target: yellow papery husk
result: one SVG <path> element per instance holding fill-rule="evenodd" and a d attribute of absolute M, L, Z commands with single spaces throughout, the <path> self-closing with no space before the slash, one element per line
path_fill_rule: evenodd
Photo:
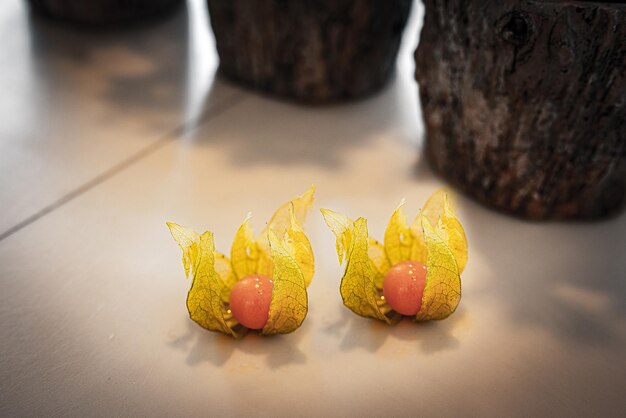
<path fill-rule="evenodd" d="M 456 309 L 461 299 L 461 283 L 459 270 L 453 252 L 442 237 L 435 230 L 427 218 L 423 216 L 422 223 L 425 240 L 428 250 L 427 273 L 421 308 L 416 317 L 416 321 L 438 320 L 448 318 Z"/>
<path fill-rule="evenodd" d="M 444 189 L 440 189 L 430 196 L 423 208 L 421 214 L 426 217 L 435 230 L 444 240 L 453 253 L 459 269 L 459 272 L 462 273 L 466 265 L 468 258 L 468 245 L 466 236 L 464 230 L 453 209 L 451 201 L 450 194 Z"/>
<path fill-rule="evenodd" d="M 225 256 L 217 251 L 215 251 L 214 254 L 215 256 L 214 267 L 218 275 L 222 280 L 224 282 L 224 286 L 222 292 L 222 298 L 223 302 L 228 303 L 230 302 L 230 294 L 232 287 L 237 283 L 237 279 L 234 273 L 230 259 Z"/>
<path fill-rule="evenodd" d="M 186 301 L 188 311 L 191 319 L 205 329 L 222 333 L 237 338 L 243 335 L 235 329 L 236 324 L 230 316 L 223 299 L 224 289 L 228 286 L 215 269 L 214 234 L 208 231 L 200 235 L 189 229 L 173 223 L 167 223 L 172 235 L 181 247 L 183 251 L 183 263 L 186 270 L 191 266 L 192 282 Z M 185 265 L 185 259 L 189 263 Z"/>
<path fill-rule="evenodd" d="M 368 238 L 367 221 L 363 218 L 358 218 L 354 223 L 352 243 L 346 258 L 347 263 L 345 273 L 341 280 L 340 291 L 344 305 L 359 315 L 372 318 L 378 319 L 391 324 L 391 319 L 387 317 L 379 304 L 381 297 L 375 283 L 376 276 L 371 264 L 368 254 Z"/>
<path fill-rule="evenodd" d="M 409 228 L 406 222 L 406 216 L 403 209 L 404 200 L 392 214 L 385 235 L 385 247 L 391 266 L 404 261 L 416 261 L 426 265 L 428 270 L 421 308 L 416 317 L 420 321 L 445 318 L 454 312 L 460 300 L 461 289 L 460 274 L 467 261 L 467 240 L 462 226 L 451 207 L 447 192 L 442 188 L 430 196 L 421 212 Z"/>
<path fill-rule="evenodd" d="M 227 308 L 232 287 L 237 281 L 231 267 L 230 260 L 214 250 L 213 234 L 207 231 L 201 236 L 188 229 L 172 223 L 168 223 L 173 236 L 190 260 L 193 280 L 187 299 L 187 306 L 191 319 L 207 330 L 220 332 L 238 338 L 245 334 L 245 328 L 237 324 Z M 305 278 L 297 258 L 311 268 L 313 261 L 312 251 L 309 260 L 305 260 L 302 251 L 297 256 L 295 248 L 302 248 L 302 231 L 294 218 L 293 227 L 285 232 L 285 241 L 281 242 L 271 229 L 268 233 L 271 260 L 274 267 L 273 280 L 274 284 L 268 321 L 261 333 L 266 335 L 291 333 L 301 325 L 307 313 L 308 303 Z M 187 238 L 197 236 L 199 240 L 195 241 Z M 249 274 L 262 274 L 253 271 Z"/>
<path fill-rule="evenodd" d="M 320 209 L 326 223 L 336 237 L 336 249 L 338 258 L 341 264 L 351 248 L 354 229 L 354 221 L 346 216 L 328 209 Z M 385 274 L 390 267 L 390 265 L 383 245 L 375 239 L 368 237 L 368 255 L 375 277 L 374 281 L 377 288 L 382 290 L 382 283 Z"/>
<path fill-rule="evenodd" d="M 305 285 L 308 287 L 312 280 L 315 271 L 314 262 L 314 254 L 309 239 L 301 227 L 294 213 L 292 211 L 291 221 L 291 225 L 284 235 L 285 241 L 289 249 L 296 261 L 303 275 L 305 281 Z"/>
<path fill-rule="evenodd" d="M 384 278 L 391 265 L 384 249 L 384 245 L 369 236 L 368 241 L 368 256 L 374 272 L 374 282 L 377 289 L 382 291 Z"/>
<path fill-rule="evenodd" d="M 407 226 L 406 216 L 403 209 L 404 199 L 400 204 L 391 217 L 385 233 L 384 244 L 391 266 L 403 261 L 417 261 L 423 264 L 427 264 L 428 252 L 421 222 L 422 216 L 427 218 L 436 231 L 443 239 L 453 252 L 461 273 L 464 269 L 468 258 L 468 246 L 465 232 L 452 207 L 446 189 L 440 189 L 431 195 L 424 206 L 421 212 L 415 219 L 411 226 Z"/>
<path fill-rule="evenodd" d="M 326 223 L 336 237 L 336 250 L 340 264 L 341 264 L 349 251 L 351 247 L 352 238 L 354 226 L 354 222 L 346 216 L 328 209 L 322 208 L 320 210 Z"/>
<path fill-rule="evenodd" d="M 313 252 L 310 242 L 300 226 L 304 224 L 308 212 L 314 201 L 315 186 L 311 186 L 307 192 L 283 204 L 275 211 L 267 225 L 256 241 L 249 225 L 250 214 L 237 232 L 231 250 L 231 257 L 237 280 L 251 274 L 261 274 L 272 278 L 274 266 L 270 255 L 268 231 L 273 230 L 277 237 L 283 238 L 289 232 L 297 243 L 297 254 L 305 253 L 308 261 L 308 253 L 312 258 Z M 310 284 L 314 274 L 314 263 L 312 260 L 310 264 L 302 265 L 306 283 Z M 304 262 L 305 258 L 298 256 L 298 260 Z M 297 226 L 292 228 L 294 221 Z"/>
<path fill-rule="evenodd" d="M 405 201 L 403 199 L 390 218 L 384 237 L 384 248 L 391 266 L 395 265 L 403 261 L 411 260 L 425 264 L 427 257 L 427 249 L 424 240 L 421 225 L 417 226 L 415 221 L 411 226 L 407 226 L 407 219 L 404 210 Z"/>
<path fill-rule="evenodd" d="M 454 312 L 460 301 L 461 290 L 459 260 L 463 267 L 467 259 L 467 243 L 463 229 L 451 208 L 445 191 L 441 190 L 434 193 L 411 226 L 407 225 L 406 216 L 403 209 L 404 201 L 395 209 L 386 228 L 384 245 L 367 236 L 367 226 L 365 220 L 353 222 L 350 218 L 327 209 L 322 209 L 322 213 L 327 224 L 336 236 L 336 245 L 340 263 L 345 253 L 347 264 L 340 289 L 345 305 L 357 314 L 391 323 L 395 322 L 398 317 L 380 296 L 385 275 L 391 266 L 404 261 L 417 261 L 427 266 L 428 270 L 422 302 L 422 307 L 416 317 L 418 321 L 441 319 L 445 318 Z M 432 225 L 428 218 L 437 220 L 437 228 Z"/>
<path fill-rule="evenodd" d="M 246 329 L 235 321 L 228 308 L 232 288 L 238 280 L 249 275 L 259 274 L 272 277 L 274 284 L 268 322 L 262 331 L 263 335 L 284 334 L 292 332 L 301 325 L 306 315 L 308 303 L 306 289 L 314 274 L 314 257 L 310 242 L 300 225 L 313 202 L 314 186 L 305 194 L 284 204 L 275 212 L 259 240 L 255 240 L 250 224 L 250 213 L 236 232 L 231 249 L 231 260 L 214 249 L 213 233 L 207 231 L 202 235 L 190 229 L 171 222 L 167 223 L 173 237 L 183 252 L 182 260 L 186 275 L 194 277 L 188 294 L 187 305 L 191 319 L 206 329 L 239 338 L 245 333 Z M 279 231 L 283 240 L 278 239 L 275 229 Z"/>
<path fill-rule="evenodd" d="M 185 271 L 186 277 L 193 273 L 192 268 L 198 259 L 200 247 L 200 234 L 191 229 L 172 222 L 166 222 L 172 236 L 182 250 L 182 260 Z M 232 287 L 237 281 L 230 260 L 218 251 L 214 251 L 214 267 L 218 276 L 224 283 L 222 295 L 222 300 L 228 304 L 230 297 L 230 291 Z"/>
<path fill-rule="evenodd" d="M 262 330 L 262 335 L 286 334 L 291 333 L 301 326 L 308 312 L 308 299 L 305 278 L 294 254 L 289 247 L 288 243 L 280 241 L 271 228 L 268 233 L 270 252 L 274 267 L 272 298 L 270 304 L 268 322 Z"/>
<path fill-rule="evenodd" d="M 192 229 L 182 226 L 172 222 L 166 222 L 172 236 L 182 250 L 182 261 L 184 268 L 186 277 L 189 277 L 192 261 L 198 258 L 197 257 L 199 247 L 200 235 Z"/>
<path fill-rule="evenodd" d="M 402 261 L 411 259 L 412 249 L 415 241 L 415 237 L 412 231 L 407 225 L 406 216 L 403 207 L 406 201 L 402 200 L 400 204 L 392 214 L 385 232 L 384 239 L 384 247 L 388 258 L 392 266 Z"/>
<path fill-rule="evenodd" d="M 250 222 L 251 214 L 249 213 L 241 224 L 236 233 L 231 247 L 230 258 L 234 274 L 237 280 L 239 280 L 249 275 L 255 274 L 259 274 L 258 262 L 264 249 L 260 249 L 258 244 L 254 237 Z"/>
<path fill-rule="evenodd" d="M 314 202 L 315 186 L 311 186 L 309 190 L 303 194 L 289 201 L 282 204 L 273 214 L 265 229 L 261 234 L 262 237 L 267 234 L 267 231 L 271 229 L 275 233 L 277 237 L 283 237 L 285 233 L 289 230 L 292 224 L 292 214 L 296 221 L 300 225 L 304 225 L 308 213 Z"/>
<path fill-rule="evenodd" d="M 322 213 L 327 224 L 336 237 L 337 251 L 340 261 L 345 255 L 346 265 L 345 272 L 341 280 L 340 291 L 344 305 L 360 316 L 377 319 L 391 324 L 399 318 L 393 314 L 385 303 L 377 283 L 380 282 L 382 287 L 383 270 L 388 264 L 382 245 L 368 236 L 367 222 L 363 217 L 353 221 L 344 215 L 322 208 Z"/>

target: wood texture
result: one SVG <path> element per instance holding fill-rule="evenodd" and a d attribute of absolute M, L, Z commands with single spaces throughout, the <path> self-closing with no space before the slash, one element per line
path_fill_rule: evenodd
<path fill-rule="evenodd" d="M 412 0 L 401 0 L 390 2 L 371 0 L 324 0 L 312 1 L 296 0 L 292 1 L 270 0 L 249 1 L 241 0 L 208 0 L 211 21 L 220 58 L 220 71 L 230 78 L 260 90 L 306 102 L 319 103 L 359 97 L 375 91 L 383 86 L 393 70 L 402 33 L 410 11 Z"/>
<path fill-rule="evenodd" d="M 416 52 L 416 69 L 427 132 L 427 156 L 435 170 L 473 197 L 494 208 L 529 219 L 586 219 L 606 217 L 623 210 L 626 199 L 626 5 L 614 3 L 521 1 L 517 0 L 453 0 L 449 1 L 425 0 L 426 14 L 420 44 Z"/>
<path fill-rule="evenodd" d="M 178 4 L 182 4 L 182 0 L 28 0 L 33 10 L 50 17 L 71 21 L 84 24 L 106 24 L 139 19 L 164 12 Z"/>

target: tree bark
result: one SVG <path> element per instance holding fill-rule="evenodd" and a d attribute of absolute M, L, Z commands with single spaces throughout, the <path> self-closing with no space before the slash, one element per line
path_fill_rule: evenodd
<path fill-rule="evenodd" d="M 607 217 L 623 210 L 626 200 L 626 4 L 613 2 L 514 0 L 425 0 L 426 14 L 419 47 L 416 52 L 416 77 L 418 81 L 427 133 L 426 154 L 435 170 L 465 192 L 488 206 L 528 219 L 589 219 Z"/>
<path fill-rule="evenodd" d="M 124 21 L 137 20 L 167 11 L 177 5 L 182 4 L 182 0 L 28 0 L 34 10 L 47 16 L 82 24 L 93 24 L 97 25 L 117 23 Z"/>
<path fill-rule="evenodd" d="M 320 103 L 354 98 L 369 94 L 382 87 L 392 72 L 404 27 L 408 17 L 412 0 L 395 0 L 391 2 L 372 0 L 290 0 L 208 0 L 211 21 L 220 58 L 220 69 L 223 75 L 259 90 L 305 102 Z"/>

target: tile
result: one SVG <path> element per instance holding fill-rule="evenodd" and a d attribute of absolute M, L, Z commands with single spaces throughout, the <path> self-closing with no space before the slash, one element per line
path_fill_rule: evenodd
<path fill-rule="evenodd" d="M 148 24 L 115 30 L 82 30 L 41 19 L 27 13 L 26 2 L 5 2 L 0 8 L 0 32 L 4 45 L 0 52 L 0 111 L 3 116 L 0 132 L 0 232 L 1 233 L 161 138 L 198 115 L 200 102 L 209 94 L 206 105 L 217 103 L 231 93 L 226 85 L 219 92 L 211 88 L 217 61 L 213 38 L 209 31 L 204 2 L 194 1 L 174 15 Z"/>

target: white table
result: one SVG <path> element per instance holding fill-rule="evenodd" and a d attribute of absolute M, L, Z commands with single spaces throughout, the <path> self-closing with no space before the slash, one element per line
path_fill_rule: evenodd
<path fill-rule="evenodd" d="M 337 287 L 343 270 L 336 261 L 334 238 L 315 209 L 306 224 L 316 253 L 317 273 L 309 290 L 310 312 L 302 328 L 292 335 L 266 339 L 252 334 L 238 341 L 204 331 L 188 319 L 184 300 L 190 282 L 185 281 L 178 250 L 165 227 L 165 220 L 215 232 L 217 248 L 227 252 L 235 230 L 250 209 L 258 232 L 278 204 L 317 185 L 317 205 L 368 218 L 371 233 L 381 239 L 389 215 L 403 196 L 414 214 L 430 193 L 445 183 L 431 173 L 420 152 L 422 132 L 412 60 L 422 8 L 414 12 L 400 54 L 397 75 L 384 92 L 358 103 L 328 107 L 302 107 L 253 94 L 214 77 L 217 60 L 203 2 L 196 0 L 169 19 L 115 33 L 86 33 L 30 18 L 21 0 L 6 0 L 0 6 L 0 113 L 0 416 L 514 416 L 623 416 L 626 400 L 626 216 L 594 224 L 533 224 L 499 215 L 459 196 L 459 211 L 470 241 L 470 260 L 463 277 L 464 295 L 458 312 L 446 321 L 418 326 L 408 321 L 391 328 L 355 316 L 341 305 Z"/>

